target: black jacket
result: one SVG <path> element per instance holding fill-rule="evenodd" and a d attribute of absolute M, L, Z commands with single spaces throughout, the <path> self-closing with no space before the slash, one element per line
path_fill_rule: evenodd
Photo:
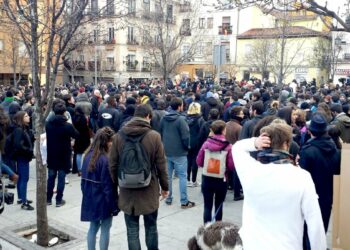
<path fill-rule="evenodd" d="M 121 114 L 116 108 L 109 106 L 107 106 L 99 111 L 98 118 L 98 124 L 99 128 L 105 127 L 108 126 L 114 130 L 116 132 L 118 132 L 120 124 L 121 124 Z"/>
<path fill-rule="evenodd" d="M 201 143 L 200 138 L 200 129 L 203 125 L 205 122 L 201 115 L 188 115 L 186 118 L 186 120 L 189 126 L 190 134 L 190 150 L 193 151 L 199 151 L 202 145 L 199 143 Z"/>
<path fill-rule="evenodd" d="M 330 136 L 324 136 L 323 137 L 315 138 L 308 140 L 306 144 L 302 148 L 300 154 L 300 158 L 299 163 L 301 167 L 310 172 L 315 185 L 316 191 L 319 197 L 319 201 L 322 211 L 322 205 L 328 205 L 332 204 L 333 198 L 333 174 L 339 174 L 340 170 L 340 151 L 336 147 L 336 146 Z"/>
<path fill-rule="evenodd" d="M 160 133 L 160 124 L 161 120 L 168 112 L 164 110 L 154 110 L 152 115 L 151 124 L 152 129 L 153 129 Z"/>
<path fill-rule="evenodd" d="M 27 128 L 17 127 L 13 130 L 12 134 L 13 138 L 13 150 L 12 148 L 14 159 L 18 159 L 20 158 L 28 161 L 32 161 L 31 160 L 33 156 L 33 147 L 34 137 L 30 130 Z"/>
<path fill-rule="evenodd" d="M 210 97 L 208 98 L 207 98 L 206 102 L 202 103 L 201 107 L 201 111 L 204 119 L 207 121 L 209 116 L 209 113 L 211 109 L 218 109 L 221 117 L 223 114 L 223 109 L 224 107 L 222 103 L 214 98 L 215 97 Z"/>
<path fill-rule="evenodd" d="M 262 119 L 262 116 L 260 115 L 258 115 L 253 118 L 253 119 L 246 122 L 243 125 L 239 139 L 244 139 L 251 138 L 253 135 L 254 128 L 257 123 Z"/>
<path fill-rule="evenodd" d="M 58 170 L 63 170 L 67 172 L 70 170 L 71 166 L 72 149 L 71 144 L 71 138 L 78 139 L 79 133 L 73 126 L 67 122 L 67 118 L 63 115 L 53 115 L 46 124 L 47 144 L 47 163 L 49 169 Z"/>
<path fill-rule="evenodd" d="M 80 113 L 76 112 L 75 113 L 72 120 L 73 120 L 73 124 L 75 128 L 79 133 L 79 135 L 76 139 L 73 148 L 75 153 L 79 154 L 83 154 L 90 144 L 90 132 L 87 119 L 84 113 Z"/>

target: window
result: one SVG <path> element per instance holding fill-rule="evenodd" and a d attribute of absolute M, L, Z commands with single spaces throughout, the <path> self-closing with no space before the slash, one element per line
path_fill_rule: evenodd
<path fill-rule="evenodd" d="M 99 30 L 94 30 L 93 33 L 93 39 L 95 43 L 99 41 Z"/>
<path fill-rule="evenodd" d="M 4 50 L 4 44 L 3 40 L 0 40 L 0 52 Z"/>
<path fill-rule="evenodd" d="M 187 56 L 188 54 L 190 49 L 190 45 L 186 44 L 185 43 L 182 47 L 181 52 L 182 56 Z"/>
<path fill-rule="evenodd" d="M 98 13 L 98 0 L 91 0 L 91 12 L 94 13 Z"/>
<path fill-rule="evenodd" d="M 79 52 L 82 53 L 78 55 L 78 61 L 83 62 L 85 62 L 85 60 L 83 52 Z"/>
<path fill-rule="evenodd" d="M 205 43 L 201 42 L 198 44 L 197 55 L 199 56 L 203 56 L 204 55 L 204 51 L 205 47 L 204 49 L 204 44 Z"/>
<path fill-rule="evenodd" d="M 207 18 L 207 29 L 212 29 L 213 27 L 213 18 Z"/>
<path fill-rule="evenodd" d="M 144 28 L 143 33 L 142 41 L 145 45 L 146 44 L 150 43 L 150 35 L 149 26 L 145 26 L 145 30 Z"/>
<path fill-rule="evenodd" d="M 155 44 L 160 44 L 161 42 L 161 38 L 159 34 L 158 34 L 154 36 L 154 40 Z"/>
<path fill-rule="evenodd" d="M 167 20 L 172 20 L 173 18 L 173 5 L 167 5 Z"/>
<path fill-rule="evenodd" d="M 205 27 L 205 18 L 199 18 L 199 28 L 202 29 Z"/>
<path fill-rule="evenodd" d="M 189 36 L 191 35 L 190 24 L 190 19 L 183 19 L 183 21 L 180 34 L 185 36 Z"/>
<path fill-rule="evenodd" d="M 212 42 L 207 42 L 206 45 L 206 55 L 212 55 L 213 53 L 213 46 Z"/>
<path fill-rule="evenodd" d="M 136 0 L 128 0 L 128 14 L 135 14 L 136 12 Z"/>
<path fill-rule="evenodd" d="M 230 24 L 230 17 L 229 16 L 227 17 L 222 17 L 222 24 Z"/>
<path fill-rule="evenodd" d="M 18 55 L 21 57 L 26 57 L 28 56 L 27 53 L 25 45 L 23 41 L 19 41 L 18 44 Z"/>
<path fill-rule="evenodd" d="M 149 15 L 150 13 L 150 2 L 145 0 L 143 2 L 143 9 L 145 14 Z"/>
<path fill-rule="evenodd" d="M 114 37 L 115 39 L 114 34 L 114 27 L 109 27 L 108 30 L 108 37 L 107 38 L 109 42 L 110 42 L 114 41 Z"/>
<path fill-rule="evenodd" d="M 114 0 L 107 0 L 106 9 L 106 14 L 109 15 L 114 15 L 115 13 L 115 9 Z"/>
<path fill-rule="evenodd" d="M 107 65 L 114 65 L 114 57 L 107 57 Z"/>
<path fill-rule="evenodd" d="M 162 9 L 160 1 L 156 1 L 155 4 L 155 12 L 159 14 L 162 12 Z"/>
<path fill-rule="evenodd" d="M 134 32 L 134 28 L 129 26 L 128 29 L 128 43 L 133 43 L 135 41 Z"/>
<path fill-rule="evenodd" d="M 128 54 L 126 58 L 127 59 L 127 63 L 128 62 L 134 63 L 136 58 L 137 57 L 133 54 Z"/>
<path fill-rule="evenodd" d="M 248 54 L 252 52 L 252 45 L 250 44 L 246 44 L 245 47 L 245 54 Z"/>

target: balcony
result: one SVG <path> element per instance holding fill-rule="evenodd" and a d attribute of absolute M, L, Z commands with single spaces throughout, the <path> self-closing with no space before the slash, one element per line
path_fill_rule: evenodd
<path fill-rule="evenodd" d="M 350 53 L 344 53 L 343 55 L 343 59 L 349 61 L 350 59 Z"/>
<path fill-rule="evenodd" d="M 88 70 L 91 71 L 95 71 L 95 61 L 88 61 Z M 100 61 L 97 61 L 97 71 L 100 71 L 100 67 L 101 69 L 100 65 Z"/>
<path fill-rule="evenodd" d="M 138 61 L 136 60 L 134 61 L 127 61 L 126 64 L 127 67 L 127 71 L 137 71 L 137 69 Z"/>
<path fill-rule="evenodd" d="M 78 60 L 73 61 L 66 59 L 65 61 L 64 59 L 64 64 L 65 68 L 67 68 L 69 70 L 85 70 L 85 61 L 76 61 Z"/>
<path fill-rule="evenodd" d="M 181 29 L 180 31 L 180 35 L 183 36 L 191 36 L 191 31 L 188 29 Z"/>
<path fill-rule="evenodd" d="M 143 62 L 141 69 L 142 72 L 151 72 L 151 63 L 145 62 Z"/>
<path fill-rule="evenodd" d="M 166 23 L 171 24 L 176 24 L 176 17 L 174 16 L 168 16 L 166 19 Z"/>
<path fill-rule="evenodd" d="M 190 12 L 192 11 L 190 3 L 186 3 L 184 4 L 180 4 L 180 8 L 179 12 L 182 13 L 186 12 Z"/>
<path fill-rule="evenodd" d="M 128 38 L 127 41 L 127 45 L 139 45 L 139 43 L 140 42 L 136 41 L 136 39 L 132 39 Z"/>
<path fill-rule="evenodd" d="M 218 26 L 219 32 L 218 34 L 221 35 L 232 35 L 232 25 L 226 24 L 222 24 L 222 26 Z"/>
<path fill-rule="evenodd" d="M 116 67 L 115 67 L 114 63 L 109 63 L 111 64 L 106 64 L 105 67 L 105 71 L 115 71 Z"/>
<path fill-rule="evenodd" d="M 116 43 L 115 39 L 110 39 L 112 40 L 108 39 L 106 40 L 104 40 L 103 43 L 107 45 L 110 44 L 115 44 Z"/>

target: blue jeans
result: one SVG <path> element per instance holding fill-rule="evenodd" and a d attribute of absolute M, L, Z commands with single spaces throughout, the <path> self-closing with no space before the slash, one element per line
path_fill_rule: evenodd
<path fill-rule="evenodd" d="M 21 158 L 17 159 L 17 166 L 19 178 L 17 184 L 17 189 L 18 199 L 22 201 L 24 204 L 27 200 L 27 186 L 29 179 L 29 161 Z"/>
<path fill-rule="evenodd" d="M 96 248 L 96 236 L 99 229 L 101 227 L 100 241 L 99 244 L 100 250 L 107 250 L 109 245 L 110 231 L 111 226 L 113 217 L 112 216 L 102 220 L 96 221 L 92 221 L 90 222 L 90 226 L 87 237 L 88 249 L 89 250 L 95 250 Z"/>
<path fill-rule="evenodd" d="M 56 199 L 56 203 L 60 203 L 62 201 L 63 193 L 65 186 L 65 178 L 66 174 L 64 170 L 56 170 L 48 169 L 48 174 L 47 193 L 47 201 L 50 202 L 52 201 L 53 193 L 55 185 L 56 176 L 58 175 L 57 190 Z"/>
<path fill-rule="evenodd" d="M 81 172 L 82 168 L 82 162 L 83 164 L 82 159 L 83 154 L 77 154 L 76 157 L 76 163 L 78 171 Z"/>
<path fill-rule="evenodd" d="M 5 173 L 11 177 L 15 174 L 13 170 L 8 166 L 4 163 L 2 161 L 1 168 L 1 172 L 4 173 Z"/>
<path fill-rule="evenodd" d="M 144 215 L 143 214 L 144 220 L 145 233 L 146 245 L 148 250 L 158 250 L 158 241 L 157 220 L 158 210 L 150 214 Z M 124 214 L 125 221 L 127 229 L 128 247 L 129 250 L 141 250 L 141 247 L 139 237 L 139 216 Z"/>
<path fill-rule="evenodd" d="M 187 192 L 187 156 L 182 156 L 178 157 L 167 157 L 168 168 L 169 182 L 169 195 L 166 201 L 171 203 L 173 198 L 172 195 L 172 183 L 173 171 L 175 171 L 175 173 L 179 178 L 180 199 L 181 204 L 184 205 L 188 203 Z"/>

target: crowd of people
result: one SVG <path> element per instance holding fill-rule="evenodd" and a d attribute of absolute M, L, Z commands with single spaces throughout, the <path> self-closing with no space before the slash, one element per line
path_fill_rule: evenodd
<path fill-rule="evenodd" d="M 161 82 L 138 82 L 130 79 L 129 83 L 116 86 L 112 84 L 87 85 L 77 84 L 66 84 L 56 88 L 52 110 L 46 119 L 45 132 L 41 137 L 41 152 L 48 169 L 47 192 L 47 205 L 51 205 L 55 192 L 56 208 L 65 205 L 64 192 L 67 173 L 79 174 L 83 196 L 80 220 L 90 222 L 88 237 L 88 249 L 95 249 L 97 232 L 101 227 L 100 249 L 108 249 L 109 233 L 113 217 L 123 211 L 126 225 L 129 250 L 141 249 L 139 237 L 139 216 L 144 216 L 147 249 L 158 249 L 157 219 L 160 197 L 169 206 L 176 202 L 171 185 L 176 178 L 179 182 L 179 204 L 183 210 L 197 205 L 187 196 L 187 188 L 201 188 L 204 204 L 203 223 L 221 221 L 223 217 L 223 206 L 228 190 L 233 190 L 233 201 L 244 200 L 241 234 L 244 249 L 326 249 L 325 237 L 331 214 L 333 198 L 333 175 L 340 173 L 340 158 L 341 142 L 350 143 L 350 85 L 329 83 L 316 85 L 316 81 L 278 85 L 256 79 L 237 81 L 233 80 L 216 84 L 212 81 L 192 81 L 184 80 L 177 84 L 168 81 L 165 88 Z M 25 210 L 34 210 L 31 200 L 27 198 L 27 185 L 29 178 L 29 163 L 33 159 L 35 99 L 31 87 L 4 88 L 0 111 L 2 172 L 7 174 L 12 184 L 17 185 L 17 202 Z M 200 166 L 202 177 L 197 175 Z"/>

